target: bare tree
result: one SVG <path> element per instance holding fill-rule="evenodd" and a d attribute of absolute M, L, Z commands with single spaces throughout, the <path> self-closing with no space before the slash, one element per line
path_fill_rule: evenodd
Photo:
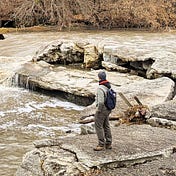
<path fill-rule="evenodd" d="M 171 27 L 175 28 L 176 24 L 176 4 L 175 0 L 168 0 L 170 1 L 162 0 L 22 0 L 4 0 L 0 1 L 1 19 L 4 15 L 9 16 L 15 19 L 17 25 L 22 26 L 47 25 L 58 25 L 60 29 L 69 28 L 73 25 L 78 24 L 85 24 L 93 27 L 110 29 L 113 28 L 138 28 L 157 29 Z"/>

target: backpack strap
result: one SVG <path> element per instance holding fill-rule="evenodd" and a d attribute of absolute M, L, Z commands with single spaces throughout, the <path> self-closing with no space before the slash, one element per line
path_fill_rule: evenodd
<path fill-rule="evenodd" d="M 105 104 L 107 97 L 107 93 L 108 87 L 107 89 L 107 90 L 106 90 L 100 86 L 99 88 L 103 91 L 105 99 L 104 102 Z"/>

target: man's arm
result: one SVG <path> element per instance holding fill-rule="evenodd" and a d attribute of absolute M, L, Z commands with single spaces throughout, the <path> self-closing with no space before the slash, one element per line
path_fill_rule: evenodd
<path fill-rule="evenodd" d="M 96 111 L 101 112 L 103 110 L 104 106 L 105 99 L 105 95 L 104 91 L 100 88 L 98 88 L 97 93 L 97 107 Z"/>

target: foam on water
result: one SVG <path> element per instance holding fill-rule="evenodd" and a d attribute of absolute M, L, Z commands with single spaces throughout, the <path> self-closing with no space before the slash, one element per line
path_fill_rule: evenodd
<path fill-rule="evenodd" d="M 2 111 L 0 111 L 0 115 L 1 117 L 5 116 L 5 113 Z"/>
<path fill-rule="evenodd" d="M 0 116 L 2 117 L 6 115 L 6 114 L 13 113 L 20 114 L 25 113 L 29 113 L 33 111 L 34 111 L 48 107 L 56 108 L 57 107 L 61 107 L 67 110 L 75 110 L 79 111 L 84 109 L 84 107 L 80 106 L 77 105 L 69 102 L 66 102 L 58 100 L 50 100 L 52 101 L 48 101 L 38 104 L 40 103 L 34 102 L 30 102 L 25 104 L 24 107 L 17 107 L 17 108 L 12 110 L 0 111 Z"/>
<path fill-rule="evenodd" d="M 45 108 L 55 108 L 60 107 L 66 110 L 73 110 L 80 111 L 84 109 L 85 107 L 77 105 L 73 103 L 55 98 L 32 92 L 22 88 L 12 87 L 5 87 L 2 85 L 0 85 L 0 100 L 2 105 L 0 111 L 0 117 L 3 117 L 7 115 L 7 114 L 11 114 L 13 113 L 17 115 L 24 113 L 28 113 L 35 112 L 39 110 L 41 110 Z M 8 106 L 5 105 L 8 104 Z"/>
<path fill-rule="evenodd" d="M 62 127 L 54 126 L 49 127 L 39 124 L 30 124 L 25 128 L 29 128 L 27 129 L 31 130 L 35 128 L 37 128 L 49 130 L 64 130 L 62 131 L 67 130 L 68 130 L 68 128 L 63 126 Z"/>
<path fill-rule="evenodd" d="M 52 101 L 48 101 L 41 104 L 33 104 L 33 105 L 36 109 L 40 109 L 44 107 L 63 107 L 65 109 L 69 110 L 73 109 L 74 110 L 79 110 L 77 111 L 85 109 L 84 108 L 83 106 L 79 106 L 73 103 L 67 102 L 68 101 L 63 101 L 55 99 L 50 100 Z"/>
<path fill-rule="evenodd" d="M 0 124 L 0 129 L 6 129 L 13 126 L 16 126 L 17 124 L 16 120 L 12 120 L 14 121 L 10 121 L 1 125 Z"/>
<path fill-rule="evenodd" d="M 37 131 L 38 135 L 43 136 L 54 136 L 57 134 L 55 133 L 56 131 L 60 132 L 64 132 L 66 134 L 68 132 L 72 133 L 73 135 L 81 133 L 80 132 L 80 125 L 69 125 L 68 123 L 68 126 L 48 126 L 41 124 L 30 124 L 26 127 L 23 127 L 23 130 L 32 131 Z"/>

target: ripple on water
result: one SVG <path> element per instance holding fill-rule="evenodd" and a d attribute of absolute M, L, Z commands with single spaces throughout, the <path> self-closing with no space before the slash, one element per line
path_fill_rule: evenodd
<path fill-rule="evenodd" d="M 9 128 L 13 128 L 12 127 L 17 125 L 16 119 L 12 120 L 14 121 L 10 121 L 6 123 L 2 124 L 0 124 L 0 129 L 4 129 L 4 130 Z"/>
<path fill-rule="evenodd" d="M 79 106 L 73 103 L 68 102 L 64 100 L 60 100 L 56 98 L 47 96 L 19 88 L 11 87 L 12 88 L 1 86 L 0 87 L 0 140 L 1 141 L 0 145 L 1 153 L 3 153 L 3 157 L 1 154 L 0 163 L 0 175 L 10 176 L 14 174 L 17 168 L 21 161 L 23 154 L 30 150 L 32 146 L 33 141 L 41 139 L 48 138 L 70 135 L 75 135 L 79 131 L 76 126 L 70 126 L 76 119 L 79 113 L 84 107 Z M 67 131 L 71 131 L 73 134 L 67 134 Z"/>

